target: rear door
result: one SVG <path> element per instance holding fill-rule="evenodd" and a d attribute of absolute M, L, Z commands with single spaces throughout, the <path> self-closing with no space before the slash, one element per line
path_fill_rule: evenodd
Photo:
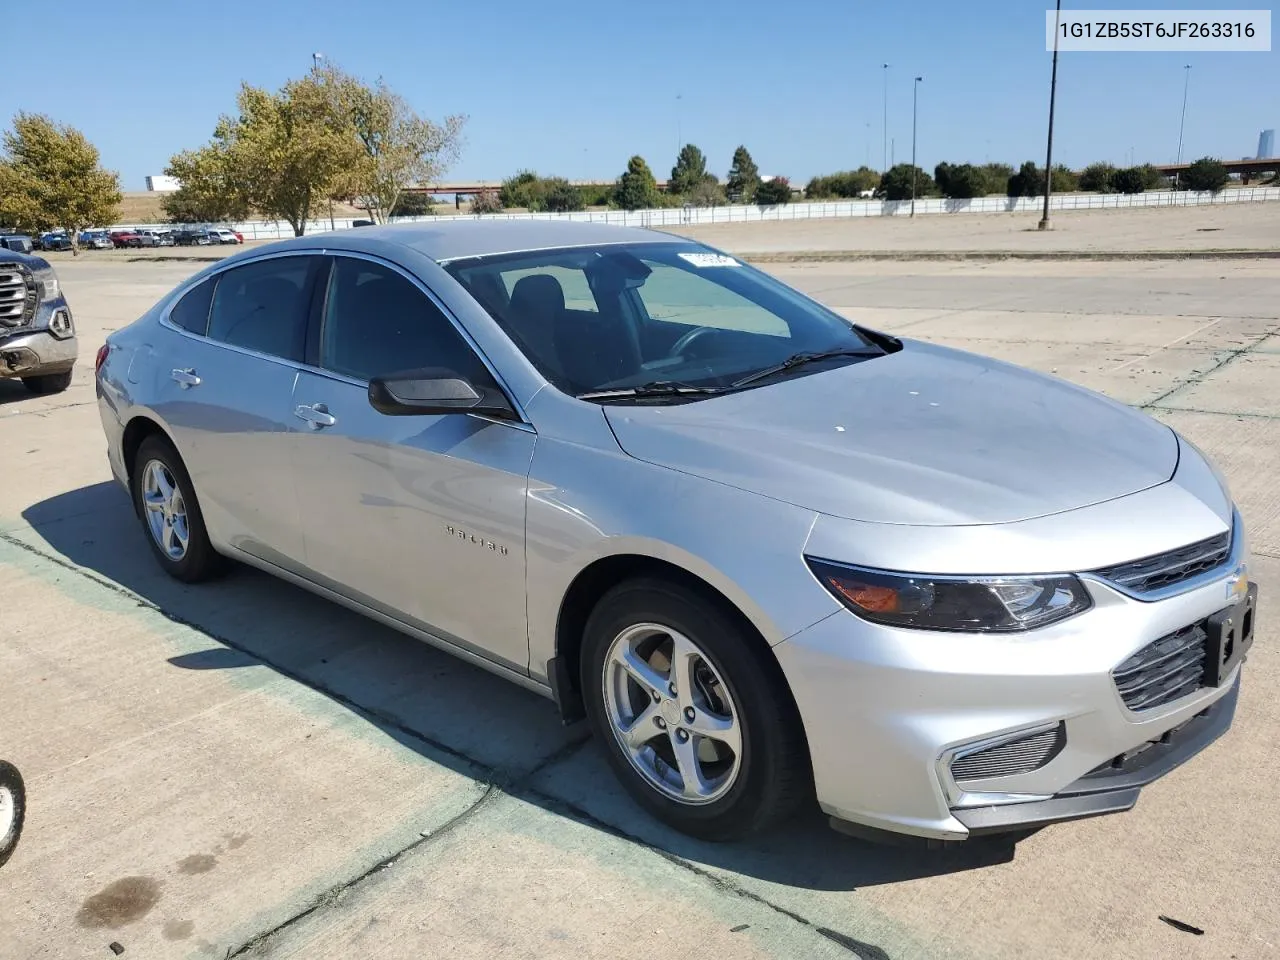
<path fill-rule="evenodd" d="M 304 524 L 308 575 L 321 584 L 487 658 L 524 672 L 528 659 L 524 572 L 525 495 L 535 439 L 532 427 L 459 414 L 440 416 L 386 416 L 369 405 L 367 384 L 371 377 L 428 367 L 445 367 L 466 375 L 484 364 L 473 346 L 419 283 L 391 264 L 364 257 L 336 255 L 325 287 L 312 368 L 300 371 L 294 393 L 294 411 L 302 430 L 291 435 L 298 501 Z"/>
<path fill-rule="evenodd" d="M 325 260 L 320 256 L 295 254 L 260 259 L 220 272 L 185 294 L 165 319 L 173 334 L 157 346 L 157 412 L 169 426 L 190 473 L 206 520 L 217 539 L 280 566 L 295 570 L 302 560 L 303 550 L 295 490 L 284 438 L 295 426 L 291 403 L 294 385 L 303 356 L 315 273 Z"/>

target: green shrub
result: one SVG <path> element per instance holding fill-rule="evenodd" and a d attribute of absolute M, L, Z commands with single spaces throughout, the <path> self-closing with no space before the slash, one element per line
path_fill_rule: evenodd
<path fill-rule="evenodd" d="M 757 187 L 755 193 L 755 202 L 762 206 L 786 204 L 792 200 L 793 190 L 788 178 L 781 176 L 776 176 L 770 180 L 761 182 Z"/>

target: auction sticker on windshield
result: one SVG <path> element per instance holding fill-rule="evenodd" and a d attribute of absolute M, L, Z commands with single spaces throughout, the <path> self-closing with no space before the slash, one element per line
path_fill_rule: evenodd
<path fill-rule="evenodd" d="M 677 255 L 697 268 L 718 267 L 737 267 L 741 264 L 733 258 L 726 255 L 711 253 L 697 252 L 693 253 L 681 253 Z"/>

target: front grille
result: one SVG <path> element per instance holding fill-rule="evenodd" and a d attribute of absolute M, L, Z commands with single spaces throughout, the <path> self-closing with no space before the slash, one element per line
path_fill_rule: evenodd
<path fill-rule="evenodd" d="M 1134 593 L 1147 594 L 1184 582 L 1225 564 L 1229 558 L 1231 546 L 1231 533 L 1224 533 L 1172 551 L 1094 571 L 1096 575 Z"/>
<path fill-rule="evenodd" d="M 1113 670 L 1112 677 L 1124 703 L 1131 711 L 1142 711 L 1168 704 L 1201 688 L 1204 684 L 1208 637 L 1203 620 L 1164 636 L 1144 647 Z"/>
<path fill-rule="evenodd" d="M 1066 743 L 1065 724 L 1060 723 L 1054 728 L 1008 741 L 961 757 L 951 763 L 952 776 L 958 782 L 1006 776 L 1031 772 L 1044 766 L 1060 752 Z"/>
<path fill-rule="evenodd" d="M 34 280 L 29 271 L 24 265 L 16 263 L 0 263 L 0 324 L 9 327 L 17 327 L 30 322 L 34 317 L 37 301 Z"/>

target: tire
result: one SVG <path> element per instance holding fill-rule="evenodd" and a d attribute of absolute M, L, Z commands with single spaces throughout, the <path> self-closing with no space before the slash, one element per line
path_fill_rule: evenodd
<path fill-rule="evenodd" d="M 33 376 L 21 378 L 28 391 L 35 394 L 50 394 L 59 393 L 66 390 L 71 384 L 73 372 L 69 370 L 59 373 Z"/>
<path fill-rule="evenodd" d="M 649 813 L 678 831 L 704 840 L 721 841 L 742 838 L 784 820 L 812 795 L 811 761 L 801 722 L 780 670 L 762 641 L 721 605 L 684 586 L 659 579 L 641 578 L 617 585 L 598 602 L 584 630 L 580 680 L 589 724 L 606 751 L 611 767 L 631 796 Z M 624 651 L 648 667 L 645 686 L 616 659 Z M 653 690 L 682 677 L 690 679 L 684 691 Z M 693 780 L 685 774 L 681 757 L 701 775 Z M 632 744 L 644 741 L 637 750 L 623 744 L 633 730 Z M 692 664 L 686 671 L 670 667 L 673 661 Z"/>
<path fill-rule="evenodd" d="M 179 455 L 167 438 L 153 434 L 142 442 L 135 457 L 130 483 L 134 505 L 147 541 L 160 565 L 170 576 L 187 583 L 196 583 L 212 579 L 225 571 L 226 561 L 212 547 L 191 479 Z M 177 499 L 165 494 L 165 488 L 176 492 Z"/>
<path fill-rule="evenodd" d="M 9 860 L 17 846 L 24 825 L 26 800 L 24 782 L 17 768 L 5 761 L 0 760 L 0 867 Z"/>

